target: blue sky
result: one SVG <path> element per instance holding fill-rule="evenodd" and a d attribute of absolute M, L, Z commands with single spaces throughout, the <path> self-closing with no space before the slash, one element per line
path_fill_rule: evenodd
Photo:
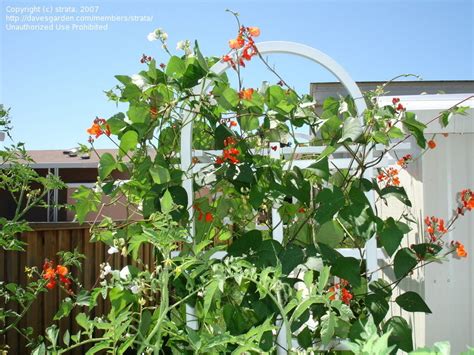
<path fill-rule="evenodd" d="M 229 8 L 240 13 L 242 22 L 250 26 L 259 26 L 262 32 L 260 40 L 284 40 L 301 42 L 319 49 L 332 57 L 344 67 L 355 80 L 387 80 L 399 74 L 412 73 L 421 75 L 425 80 L 449 80 L 474 79 L 473 61 L 474 15 L 473 2 L 452 0 L 436 1 L 413 0 L 337 1 L 198 1 L 74 1 L 57 0 L 28 2 L 3 0 L 1 7 L 1 103 L 11 108 L 15 140 L 26 142 L 28 149 L 65 149 L 86 142 L 88 136 L 85 130 L 96 116 L 107 118 L 119 111 L 112 102 L 108 102 L 103 92 L 116 84 L 114 74 L 134 74 L 141 70 L 140 58 L 143 52 L 165 62 L 166 56 L 157 42 L 147 42 L 146 35 L 157 27 L 162 27 L 169 35 L 169 46 L 173 51 L 177 41 L 184 39 L 199 40 L 202 51 L 208 55 L 221 55 L 227 51 L 227 40 L 235 36 L 235 21 L 224 9 Z M 153 15 L 152 23 L 111 23 L 105 32 L 6 31 L 6 6 L 52 5 L 56 6 L 72 6 L 99 5 L 99 15 Z M 268 59 L 299 92 L 308 92 L 310 82 L 333 81 L 333 77 L 322 69 L 301 59 L 280 55 Z M 264 80 L 276 82 L 273 76 L 258 63 L 251 63 L 247 73 L 246 86 L 253 86 Z M 98 140 L 98 147 L 108 146 L 105 140 Z"/>

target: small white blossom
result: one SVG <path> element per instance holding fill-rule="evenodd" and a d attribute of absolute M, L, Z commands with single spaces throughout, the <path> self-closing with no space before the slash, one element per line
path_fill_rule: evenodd
<path fill-rule="evenodd" d="M 108 263 L 106 263 L 103 269 L 103 275 L 105 276 L 109 274 L 110 272 L 111 274 L 112 269 L 111 265 Z"/>
<path fill-rule="evenodd" d="M 321 258 L 311 257 L 310 256 L 305 264 L 305 265 L 309 270 L 320 271 L 322 270 L 323 266 L 323 262 Z"/>
<path fill-rule="evenodd" d="M 131 274 L 128 266 L 124 266 L 126 267 L 122 268 L 119 275 L 120 275 L 120 278 L 125 280 L 129 278 L 130 276 L 131 278 Z"/>
<path fill-rule="evenodd" d="M 166 32 L 162 32 L 161 34 L 160 32 L 160 38 L 162 41 L 166 41 L 168 38 L 168 34 Z"/>
<path fill-rule="evenodd" d="M 223 225 L 229 225 L 233 224 L 232 220 L 227 216 L 223 218 Z"/>
<path fill-rule="evenodd" d="M 147 38 L 150 42 L 158 40 L 159 37 L 156 35 L 155 31 L 150 33 L 147 36 Z"/>
<path fill-rule="evenodd" d="M 345 112 L 349 112 L 348 105 L 345 101 L 343 102 L 342 102 L 339 108 L 339 114 L 341 114 Z"/>
<path fill-rule="evenodd" d="M 114 246 L 110 247 L 108 250 L 108 254 L 110 254 L 111 255 L 119 252 L 119 249 Z"/>
<path fill-rule="evenodd" d="M 188 56 L 192 55 L 191 44 L 189 40 L 178 41 L 176 48 L 178 50 L 182 50 L 185 52 L 186 56 Z"/>
<path fill-rule="evenodd" d="M 152 32 L 148 34 L 147 39 L 150 41 L 155 41 L 159 39 L 162 41 L 166 41 L 167 37 L 168 39 L 168 34 L 161 29 L 162 28 L 157 28 Z"/>
<path fill-rule="evenodd" d="M 133 294 L 138 294 L 140 290 L 139 286 L 135 284 L 131 286 L 130 289 Z"/>
<path fill-rule="evenodd" d="M 134 84 L 142 90 L 147 86 L 149 86 L 146 81 L 144 77 L 138 74 L 135 74 L 131 76 L 131 80 L 133 84 Z"/>

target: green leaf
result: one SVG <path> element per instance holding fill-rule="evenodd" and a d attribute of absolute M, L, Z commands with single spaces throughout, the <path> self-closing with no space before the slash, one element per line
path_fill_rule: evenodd
<path fill-rule="evenodd" d="M 410 112 L 406 112 L 405 117 L 402 121 L 402 123 L 405 129 L 406 129 L 411 133 L 412 133 L 416 140 L 418 145 L 422 148 L 426 148 L 426 140 L 424 136 L 424 130 L 426 127 L 426 125 L 416 119 L 416 115 L 414 113 Z"/>
<path fill-rule="evenodd" d="M 382 245 L 390 256 L 392 256 L 398 248 L 403 238 L 404 233 L 400 230 L 395 221 L 392 217 L 391 217 L 386 220 L 382 229 L 379 234 L 379 238 Z"/>
<path fill-rule="evenodd" d="M 220 100 L 218 101 L 222 104 L 224 101 L 224 108 L 232 109 L 236 108 L 240 100 L 239 99 L 239 94 L 233 89 L 229 87 L 222 92 L 222 99 L 224 100 Z"/>
<path fill-rule="evenodd" d="M 332 339 L 334 335 L 337 318 L 335 314 L 333 312 L 329 311 L 325 314 L 325 315 L 321 317 L 321 341 L 323 345 L 325 345 L 329 344 Z"/>
<path fill-rule="evenodd" d="M 58 334 L 59 336 L 59 330 L 57 326 L 55 325 L 53 325 L 46 329 L 46 334 L 48 339 L 51 343 L 54 349 L 55 347 L 56 349 Z"/>
<path fill-rule="evenodd" d="M 355 142 L 360 136 L 363 132 L 363 129 L 359 118 L 357 117 L 350 117 L 345 120 L 343 124 L 342 136 L 337 143 L 341 143 L 347 140 L 352 140 L 350 141 Z"/>
<path fill-rule="evenodd" d="M 240 256 L 244 254 L 248 254 L 252 251 L 255 252 L 260 246 L 262 242 L 262 236 L 260 231 L 256 230 L 251 230 L 240 237 L 234 240 L 228 249 L 229 255 L 236 256 Z"/>
<path fill-rule="evenodd" d="M 248 115 L 244 116 L 239 119 L 242 130 L 247 132 L 250 131 L 257 129 L 260 125 L 258 117 L 253 115 Z"/>
<path fill-rule="evenodd" d="M 346 280 L 353 286 L 356 287 L 361 284 L 360 267 L 360 261 L 353 257 L 339 257 L 336 261 L 332 269 L 334 275 Z"/>
<path fill-rule="evenodd" d="M 394 316 L 387 321 L 384 326 L 384 332 L 392 331 L 388 341 L 389 345 L 396 345 L 400 349 L 404 351 L 408 352 L 413 350 L 412 334 L 412 330 L 408 323 L 403 318 L 398 316 Z"/>
<path fill-rule="evenodd" d="M 322 224 L 332 219 L 335 214 L 344 206 L 345 199 L 341 189 L 335 186 L 334 186 L 332 190 L 325 188 L 318 193 L 315 200 L 316 203 L 319 203 L 319 208 L 316 209 L 314 217 L 318 223 Z"/>
<path fill-rule="evenodd" d="M 373 317 L 374 321 L 376 325 L 382 321 L 386 315 L 389 309 L 389 305 L 386 299 L 382 296 L 378 294 L 370 294 L 365 298 L 365 302 L 369 310 Z"/>
<path fill-rule="evenodd" d="M 327 182 L 330 176 L 328 160 L 327 156 L 322 158 L 315 163 L 311 164 L 306 170 L 310 171 L 313 174 L 321 178 Z"/>
<path fill-rule="evenodd" d="M 109 176 L 117 167 L 117 164 L 114 157 L 109 153 L 105 153 L 101 155 L 98 170 L 100 179 L 103 180 Z"/>
<path fill-rule="evenodd" d="M 176 56 L 172 56 L 168 62 L 165 73 L 169 76 L 176 79 L 182 77 L 186 69 L 186 66 L 184 61 L 180 58 Z"/>
<path fill-rule="evenodd" d="M 408 274 L 417 264 L 417 260 L 416 255 L 411 249 L 407 248 L 401 248 L 396 254 L 394 260 L 394 272 L 397 279 L 401 279 L 408 275 Z"/>
<path fill-rule="evenodd" d="M 73 205 L 74 210 L 76 214 L 76 219 L 82 224 L 89 213 L 97 211 L 98 207 L 101 201 L 100 194 L 94 191 L 88 187 L 82 185 L 70 196 L 76 201 Z"/>
<path fill-rule="evenodd" d="M 210 308 L 213 299 L 215 294 L 219 287 L 219 281 L 217 280 L 213 280 L 205 289 L 203 308 L 202 314 L 203 318 L 205 318 Z"/>
<path fill-rule="evenodd" d="M 85 314 L 86 313 L 80 313 L 75 317 L 76 321 L 79 326 L 86 330 L 88 330 L 91 324 L 90 321 Z"/>
<path fill-rule="evenodd" d="M 344 232 L 342 228 L 337 221 L 331 220 L 321 225 L 321 226 L 317 232 L 315 238 L 318 243 L 323 243 L 333 248 L 338 246 L 344 237 Z"/>
<path fill-rule="evenodd" d="M 401 295 L 396 298 L 396 302 L 400 307 L 409 312 L 418 312 L 431 313 L 431 311 L 419 294 L 413 291 L 409 291 Z"/>
<path fill-rule="evenodd" d="M 173 208 L 173 199 L 170 192 L 167 189 L 160 200 L 161 210 L 164 214 L 169 213 Z"/>
<path fill-rule="evenodd" d="M 109 125 L 111 133 L 116 135 L 121 132 L 122 129 L 127 126 L 127 122 L 124 122 L 125 115 L 122 113 L 118 113 L 107 120 L 107 124 Z"/>
<path fill-rule="evenodd" d="M 70 333 L 68 329 L 66 329 L 65 333 L 64 331 L 63 339 L 63 343 L 67 346 L 69 346 L 70 342 Z"/>
<path fill-rule="evenodd" d="M 330 269 L 332 269 L 328 266 L 323 266 L 323 267 L 320 272 L 317 285 L 318 292 L 323 292 L 328 282 L 330 274 Z"/>
<path fill-rule="evenodd" d="M 302 249 L 298 245 L 292 244 L 288 244 L 287 246 L 278 256 L 282 265 L 282 270 L 283 274 L 288 275 L 292 271 L 299 265 L 303 263 L 304 259 L 304 253 Z"/>
<path fill-rule="evenodd" d="M 127 115 L 131 122 L 136 123 L 144 123 L 146 119 L 149 114 L 149 107 L 144 105 L 130 105 L 128 112 L 127 110 Z"/>
<path fill-rule="evenodd" d="M 40 343 L 32 352 L 31 354 L 34 355 L 45 355 L 46 353 L 46 348 L 44 343 Z"/>
<path fill-rule="evenodd" d="M 119 155 L 123 156 L 127 154 L 130 150 L 134 150 L 136 148 L 138 141 L 138 135 L 137 131 L 129 130 L 120 138 L 120 146 Z"/>
<path fill-rule="evenodd" d="M 54 320 L 58 320 L 66 316 L 68 316 L 73 308 L 73 304 L 70 298 L 66 298 L 61 304 L 58 310 L 53 319 Z"/>
<path fill-rule="evenodd" d="M 410 207 L 412 206 L 411 202 L 408 197 L 404 188 L 402 187 L 392 186 L 388 186 L 380 190 L 380 196 L 383 197 L 392 196 L 396 198 L 407 206 Z"/>
<path fill-rule="evenodd" d="M 168 183 L 171 179 L 170 174 L 168 169 L 159 165 L 155 165 L 149 169 L 149 171 L 152 177 L 153 181 L 157 184 L 163 184 Z"/>

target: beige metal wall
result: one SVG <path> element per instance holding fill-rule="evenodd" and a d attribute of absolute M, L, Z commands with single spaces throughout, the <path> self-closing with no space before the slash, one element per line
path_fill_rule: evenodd
<path fill-rule="evenodd" d="M 459 260 L 455 259 L 443 264 L 433 264 L 426 267 L 425 274 L 425 298 L 434 313 L 426 317 L 426 343 L 430 344 L 443 339 L 450 340 L 452 346 L 453 354 L 466 350 L 466 345 L 474 345 L 474 236 L 474 211 L 470 211 L 456 222 L 454 230 L 445 237 L 449 240 L 459 240 L 464 244 L 469 254 L 467 259 Z M 438 147 L 423 158 L 423 172 L 424 210 L 425 214 L 438 216 L 447 219 L 456 207 L 455 197 L 458 192 L 465 188 L 470 188 L 474 190 L 474 132 L 463 134 L 451 134 L 447 137 L 437 139 Z"/>

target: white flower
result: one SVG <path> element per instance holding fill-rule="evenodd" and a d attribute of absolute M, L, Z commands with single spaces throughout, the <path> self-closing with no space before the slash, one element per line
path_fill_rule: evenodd
<path fill-rule="evenodd" d="M 305 265 L 309 270 L 320 271 L 322 270 L 323 266 L 323 262 L 321 258 L 311 257 L 310 256 L 305 264 Z"/>
<path fill-rule="evenodd" d="M 169 35 L 160 28 L 157 28 L 152 32 L 148 34 L 147 39 L 150 41 L 155 41 L 159 39 L 162 41 L 166 41 Z"/>
<path fill-rule="evenodd" d="M 190 41 L 188 40 L 178 41 L 176 48 L 178 50 L 182 50 L 185 52 L 186 56 L 190 56 L 192 54 L 191 45 Z"/>
<path fill-rule="evenodd" d="M 188 45 L 189 47 L 189 41 L 187 40 L 185 41 L 181 41 L 177 42 L 177 44 L 176 49 L 179 50 L 184 50 Z"/>
<path fill-rule="evenodd" d="M 160 32 L 160 36 L 159 34 L 161 40 L 164 41 L 166 41 L 168 38 L 168 34 L 166 32 L 162 32 L 161 34 Z"/>
<path fill-rule="evenodd" d="M 147 38 L 150 42 L 158 40 L 159 38 L 155 31 L 152 32 L 147 35 Z"/>
<path fill-rule="evenodd" d="M 223 225 L 229 225 L 233 224 L 232 220 L 227 216 L 223 218 Z"/>
<path fill-rule="evenodd" d="M 112 269 L 111 265 L 108 263 L 107 262 L 103 269 L 103 275 L 105 276 L 109 274 L 110 272 L 111 274 Z"/>
<path fill-rule="evenodd" d="M 120 278 L 125 280 L 129 278 L 130 276 L 131 278 L 131 274 L 128 266 L 124 266 L 126 267 L 122 268 L 119 275 L 120 275 Z"/>
<path fill-rule="evenodd" d="M 118 248 L 117 248 L 114 246 L 110 247 L 108 250 L 108 254 L 110 254 L 111 255 L 119 252 Z"/>
<path fill-rule="evenodd" d="M 339 108 L 339 114 L 341 114 L 345 112 L 349 112 L 348 105 L 345 101 L 343 102 L 342 102 Z"/>
<path fill-rule="evenodd" d="M 131 76 L 132 83 L 139 87 L 141 89 L 147 84 L 144 77 L 138 74 L 135 74 Z"/>
<path fill-rule="evenodd" d="M 138 294 L 140 290 L 139 286 L 135 284 L 131 286 L 130 289 L 133 294 Z"/>

